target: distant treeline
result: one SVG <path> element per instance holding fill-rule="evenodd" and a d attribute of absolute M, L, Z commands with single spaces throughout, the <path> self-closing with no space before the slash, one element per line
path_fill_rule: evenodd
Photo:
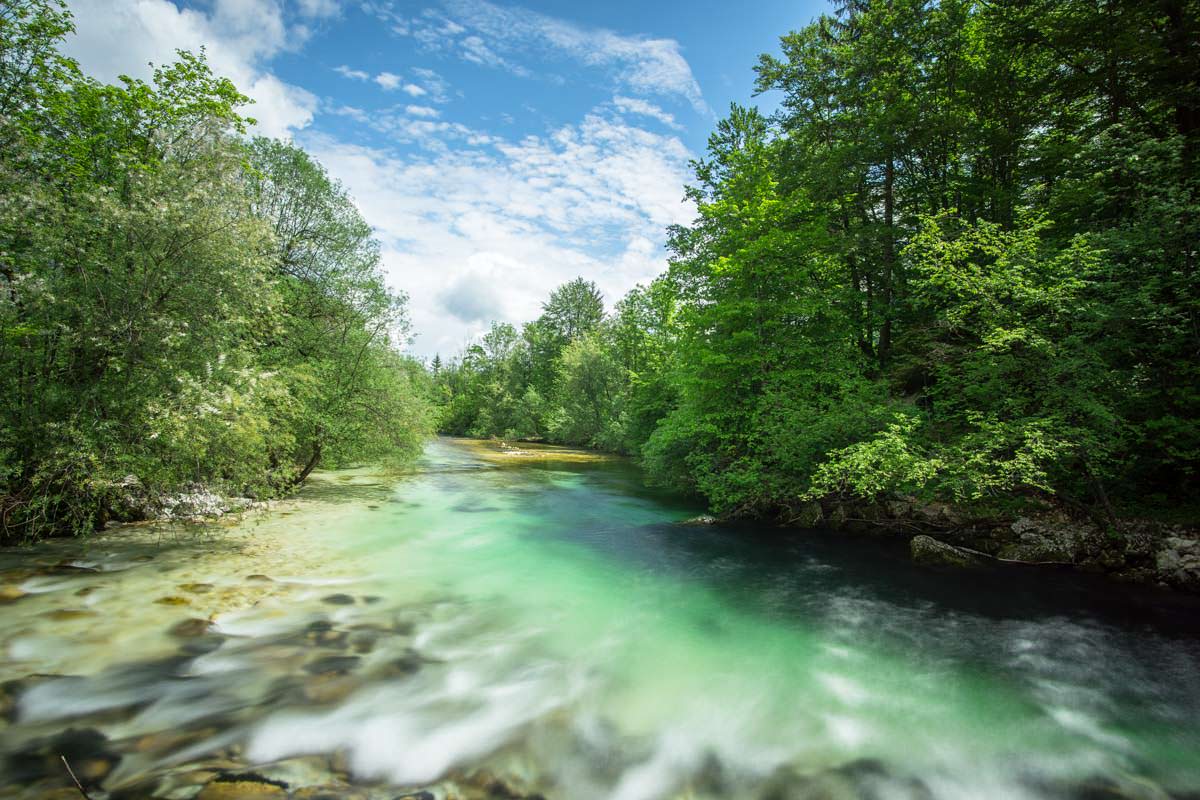
<path fill-rule="evenodd" d="M 156 69 L 151 83 L 125 78 L 115 87 L 87 77 L 57 46 L 72 29 L 70 14 L 55 0 L 2 0 L 0 18 L 0 541 L 87 530 L 107 520 L 130 490 L 153 496 L 200 483 L 219 491 L 263 497 L 287 492 L 317 467 L 414 453 L 432 424 L 424 370 L 396 349 L 406 339 L 405 299 L 388 291 L 380 273 L 378 244 L 342 188 L 302 151 L 287 143 L 246 136 L 248 120 L 239 111 L 248 101 L 229 81 L 214 77 L 202 55 L 180 52 L 177 63 Z"/>
<path fill-rule="evenodd" d="M 717 126 L 687 194 L 699 209 L 693 225 L 670 230 L 670 269 L 650 285 L 635 289 L 605 316 L 596 288 L 578 280 L 553 293 L 542 317 L 519 330 L 500 324 L 451 364 L 433 364 L 443 403 L 442 430 L 475 435 L 537 437 L 635 454 L 657 481 L 700 492 L 721 512 L 788 515 L 810 500 L 839 495 L 875 499 L 903 494 L 985 505 L 1054 499 L 1100 518 L 1193 500 L 1200 489 L 1200 184 L 1200 3 L 1175 0 L 938 0 L 846 1 L 808 26 L 782 38 L 782 54 L 759 59 L 756 89 L 782 93 L 781 109 L 771 117 L 737 106 Z"/>

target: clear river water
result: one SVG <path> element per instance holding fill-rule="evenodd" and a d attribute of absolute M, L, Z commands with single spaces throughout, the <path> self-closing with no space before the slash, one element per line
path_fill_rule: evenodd
<path fill-rule="evenodd" d="M 1088 576 L 1044 570 L 938 572 L 909 563 L 902 543 L 755 526 L 687 525 L 702 509 L 644 489 L 630 465 L 545 447 L 506 452 L 492 445 L 442 439 L 431 444 L 417 469 L 400 477 L 364 470 L 319 474 L 299 497 L 227 523 L 207 526 L 128 525 L 85 539 L 0 551 L 0 583 L 11 588 L 0 611 L 0 798 L 67 798 L 72 786 L 59 760 L 65 755 L 92 798 L 263 798 L 528 797 L 631 800 L 666 798 L 1133 798 L 1200 797 L 1200 610 L 1188 599 L 1133 590 Z"/>

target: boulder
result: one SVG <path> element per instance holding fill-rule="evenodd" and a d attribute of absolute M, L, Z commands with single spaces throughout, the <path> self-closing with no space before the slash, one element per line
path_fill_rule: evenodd
<path fill-rule="evenodd" d="M 962 548 L 956 547 L 926 535 L 918 535 L 911 540 L 910 545 L 911 556 L 914 561 L 920 564 L 932 566 L 947 566 L 961 568 L 978 566 L 983 563 L 983 559 L 978 555 Z"/>
<path fill-rule="evenodd" d="M 1160 579 L 1175 587 L 1192 591 L 1200 591 L 1200 540 L 1180 537 L 1167 537 L 1163 542 L 1155 557 L 1155 566 Z"/>

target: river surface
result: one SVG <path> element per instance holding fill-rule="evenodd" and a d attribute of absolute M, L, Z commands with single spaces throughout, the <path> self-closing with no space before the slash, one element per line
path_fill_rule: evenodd
<path fill-rule="evenodd" d="M 431 444 L 417 470 L 396 478 L 364 470 L 320 474 L 298 498 L 220 526 L 125 526 L 88 539 L 0 552 L 0 582 L 17 598 L 0 607 L 0 797 L 66 798 L 65 754 L 93 798 L 388 797 L 424 789 L 434 797 L 657 798 L 1011 798 L 1200 796 L 1200 614 L 1193 602 L 1060 572 L 1015 570 L 943 573 L 911 565 L 894 543 L 753 527 L 684 524 L 701 509 L 643 489 L 629 465 L 542 447 L 508 454 L 488 445 L 443 439 Z M 213 787 L 238 777 L 245 776 L 244 794 L 220 794 Z"/>

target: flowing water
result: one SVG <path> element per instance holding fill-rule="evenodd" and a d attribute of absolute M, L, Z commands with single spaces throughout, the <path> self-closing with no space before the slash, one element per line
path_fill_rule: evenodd
<path fill-rule="evenodd" d="M 630 466 L 547 449 L 512 458 L 478 443 L 438 440 L 411 475 L 389 479 L 365 470 L 321 475 L 299 498 L 231 524 L 201 528 L 127 526 L 90 539 L 0 552 L 0 582 L 27 594 L 1 608 L 0 796 L 48 798 L 68 784 L 58 756 L 66 755 L 93 797 L 217 797 L 212 780 L 247 773 L 286 784 L 293 797 L 389 798 L 422 788 L 436 797 L 657 798 L 947 798 L 1162 797 L 1200 793 L 1200 616 L 1194 603 L 1048 570 L 944 573 L 914 567 L 889 543 L 751 527 L 682 524 L 700 509 L 643 490 Z M 282 788 L 258 782 L 251 789 L 283 796 Z"/>

